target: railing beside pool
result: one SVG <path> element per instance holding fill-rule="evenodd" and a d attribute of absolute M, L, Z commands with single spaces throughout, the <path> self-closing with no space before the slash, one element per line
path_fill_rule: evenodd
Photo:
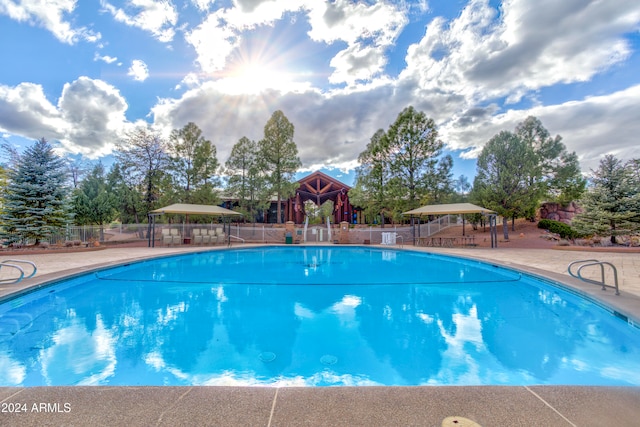
<path fill-rule="evenodd" d="M 31 261 L 11 259 L 7 259 L 0 262 L 0 273 L 3 267 L 6 267 L 17 273 L 17 276 L 11 275 L 9 272 L 10 278 L 1 278 L 5 275 L 0 276 L 0 282 L 0 283 L 11 284 L 17 283 L 26 278 L 32 277 L 36 274 L 37 270 L 36 264 Z M 21 264 L 26 264 L 32 266 L 32 271 L 29 275 L 25 276 L 25 272 Z"/>
<path fill-rule="evenodd" d="M 264 224 L 260 223 L 226 224 L 212 222 L 208 223 L 177 223 L 155 224 L 155 245 L 164 245 L 162 229 L 174 229 L 178 237 L 172 241 L 171 245 L 198 244 L 203 243 L 195 239 L 194 230 L 210 230 L 223 229 L 226 237 L 230 236 L 239 242 L 254 243 L 285 243 L 286 232 L 284 224 Z M 60 229 L 41 242 L 41 246 L 82 246 L 138 242 L 147 241 L 150 229 L 148 224 L 123 224 L 115 223 L 102 225 L 69 226 Z M 456 223 L 455 217 L 446 215 L 430 222 L 412 225 L 379 225 L 349 224 L 349 244 L 383 244 L 383 233 L 393 232 L 400 236 L 403 243 L 413 242 L 420 238 L 426 238 Z M 339 233 L 339 224 L 305 224 L 296 225 L 293 236 L 293 243 L 334 243 Z M 26 241 L 16 245 L 21 246 L 33 245 L 34 241 Z M 209 244 L 218 243 L 210 240 Z"/>
<path fill-rule="evenodd" d="M 602 286 L 602 290 L 606 290 L 606 288 L 610 288 L 615 289 L 615 294 L 619 295 L 617 268 L 610 262 L 595 260 L 597 259 L 589 259 L 587 260 L 581 260 L 570 263 L 568 267 L 568 272 L 572 277 L 577 278 L 585 282 Z M 583 268 L 590 267 L 600 266 L 601 278 L 599 281 L 591 278 L 587 278 L 582 275 Z M 611 268 L 613 273 L 614 285 L 610 285 L 606 284 L 605 265 Z M 572 270 L 572 266 L 581 264 L 575 273 Z"/>

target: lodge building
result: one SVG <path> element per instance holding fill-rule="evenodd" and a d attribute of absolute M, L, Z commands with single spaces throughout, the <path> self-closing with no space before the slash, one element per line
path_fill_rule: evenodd
<path fill-rule="evenodd" d="M 352 205 L 348 194 L 351 187 L 319 171 L 316 171 L 297 181 L 298 186 L 291 198 L 281 201 L 281 208 L 282 222 L 292 221 L 297 224 L 303 224 L 306 216 L 305 207 L 305 202 L 310 201 L 319 207 L 329 200 L 333 202 L 333 214 L 330 222 L 337 224 L 344 221 L 350 223 L 363 223 L 364 217 L 362 210 Z M 271 223 L 277 223 L 277 200 L 273 200 L 266 211 L 258 214 L 256 219 L 258 222 Z M 223 206 L 231 209 L 236 203 L 228 199 Z"/>

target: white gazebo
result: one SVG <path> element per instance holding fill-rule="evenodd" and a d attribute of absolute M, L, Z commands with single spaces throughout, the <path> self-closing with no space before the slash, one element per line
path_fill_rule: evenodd
<path fill-rule="evenodd" d="M 456 215 L 472 214 L 479 213 L 484 215 L 488 215 L 489 219 L 491 240 L 491 248 L 497 247 L 497 237 L 496 216 L 496 212 L 470 203 L 454 203 L 452 204 L 447 204 L 427 205 L 403 213 L 402 215 L 414 217 L 447 215 L 451 214 Z M 463 237 L 465 233 L 464 222 L 464 216 L 463 219 Z"/>

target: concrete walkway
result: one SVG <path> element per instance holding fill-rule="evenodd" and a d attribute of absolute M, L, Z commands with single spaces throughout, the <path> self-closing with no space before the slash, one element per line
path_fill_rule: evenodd
<path fill-rule="evenodd" d="M 160 426 L 168 425 L 265 426 L 449 426 L 464 425 L 464 418 L 453 424 L 442 424 L 447 417 L 463 417 L 484 426 L 585 426 L 640 425 L 640 387 L 586 387 L 530 386 L 526 387 L 357 387 L 318 388 L 172 387 L 64 387 L 0 388 L 0 425 L 25 426 L 69 425 Z M 624 253 L 599 253 L 538 249 L 449 249 L 429 248 L 427 251 L 479 259 L 520 269 L 526 272 L 557 281 L 626 315 L 636 323 L 640 317 L 640 254 Z M 38 275 L 17 285 L 0 285 L 0 300 L 12 293 L 72 274 L 78 274 L 97 267 L 110 266 L 137 259 L 204 249 L 202 248 L 118 248 L 89 252 L 20 256 L 38 264 Z M 618 268 L 621 296 L 615 296 L 611 290 L 601 291 L 598 286 L 586 284 L 569 276 L 565 270 L 571 261 L 592 258 L 611 262 Z"/>

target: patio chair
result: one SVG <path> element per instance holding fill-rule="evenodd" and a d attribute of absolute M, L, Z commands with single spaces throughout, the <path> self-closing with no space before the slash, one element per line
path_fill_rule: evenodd
<path fill-rule="evenodd" d="M 205 244 L 209 244 L 211 241 L 211 237 L 209 234 L 207 229 L 200 229 L 200 233 L 202 238 L 202 243 Z"/>
<path fill-rule="evenodd" d="M 216 228 L 216 243 L 224 243 L 225 241 L 226 234 L 224 232 L 222 228 Z"/>
<path fill-rule="evenodd" d="M 170 231 L 170 232 L 172 239 L 172 243 L 175 244 L 180 244 L 182 243 L 182 239 L 178 229 L 172 228 Z"/>
<path fill-rule="evenodd" d="M 161 230 L 162 234 L 162 240 L 163 244 L 167 245 L 171 245 L 173 240 L 169 229 L 164 228 Z"/>
<path fill-rule="evenodd" d="M 216 244 L 217 242 L 217 238 L 216 231 L 215 229 L 211 229 L 207 231 L 210 239 L 210 243 L 212 244 Z"/>
<path fill-rule="evenodd" d="M 202 244 L 202 236 L 200 232 L 200 229 L 197 228 L 192 230 L 192 239 L 193 244 Z"/>

